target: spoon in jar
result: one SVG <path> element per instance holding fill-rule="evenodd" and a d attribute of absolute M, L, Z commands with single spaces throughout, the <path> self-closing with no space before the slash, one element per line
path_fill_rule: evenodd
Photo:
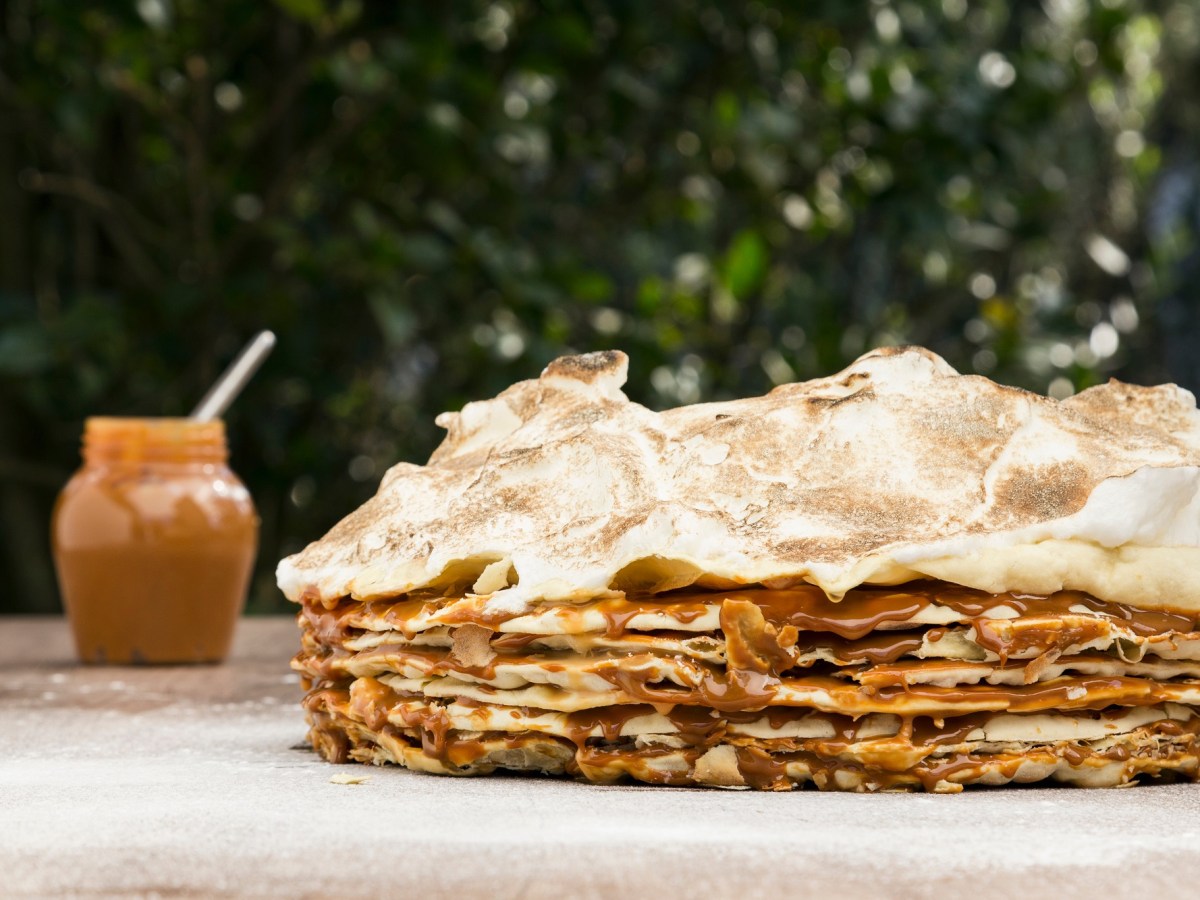
<path fill-rule="evenodd" d="M 204 422 L 220 417 L 245 386 L 275 346 L 276 338 L 272 331 L 265 330 L 258 333 L 245 347 L 238 356 L 228 367 L 188 417 L 193 421 Z"/>

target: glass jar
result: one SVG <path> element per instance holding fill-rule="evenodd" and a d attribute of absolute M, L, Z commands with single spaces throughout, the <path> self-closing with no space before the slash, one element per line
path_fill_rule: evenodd
<path fill-rule="evenodd" d="M 227 655 L 236 622 L 242 610 L 257 546 L 258 520 L 248 490 L 230 469 L 223 422 L 176 419 L 88 418 L 82 448 L 83 465 L 60 493 L 52 518 L 52 544 L 59 584 L 81 660 L 91 663 L 152 663 L 219 662 Z"/>

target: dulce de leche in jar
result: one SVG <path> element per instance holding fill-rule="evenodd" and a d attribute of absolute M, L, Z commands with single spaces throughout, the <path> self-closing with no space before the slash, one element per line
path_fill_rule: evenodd
<path fill-rule="evenodd" d="M 236 622 L 242 609 L 257 546 L 258 521 L 249 492 L 228 466 L 224 422 L 181 419 L 90 418 L 86 422 L 82 449 L 83 465 L 62 490 L 52 519 L 52 541 L 58 579 L 80 658 L 89 663 L 158 663 L 219 662 L 227 655 Z"/>

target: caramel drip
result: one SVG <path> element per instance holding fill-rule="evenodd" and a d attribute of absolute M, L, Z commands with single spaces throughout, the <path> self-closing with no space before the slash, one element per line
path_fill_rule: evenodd
<path fill-rule="evenodd" d="M 904 696 L 911 714 L 934 715 L 951 705 L 962 707 L 960 714 L 977 711 L 1033 712 L 1054 709 L 1100 709 L 1109 705 L 1142 706 L 1172 700 L 1174 695 L 1167 687 L 1151 680 L 1122 676 L 1061 677 L 1042 683 L 1014 686 L 971 685 L 952 687 L 926 685 L 874 688 L 858 687 L 828 676 L 811 676 L 795 682 L 796 687 L 823 689 L 838 708 L 852 710 L 857 714 L 896 712 L 896 700 Z M 708 706 L 723 711 L 753 710 L 768 706 L 775 698 L 781 681 L 772 675 L 740 671 L 724 674 L 706 670 L 694 687 L 648 683 L 649 673 L 615 669 L 598 672 L 636 702 L 656 704 L 673 703 Z M 818 707 L 822 703 L 816 698 L 810 702 Z"/>
<path fill-rule="evenodd" d="M 567 735 L 578 745 L 582 745 L 592 737 L 592 732 L 598 727 L 605 742 L 616 743 L 622 739 L 621 731 L 630 720 L 655 713 L 653 707 L 641 705 L 627 705 L 629 706 L 603 707 L 571 713 L 567 715 Z"/>
<path fill-rule="evenodd" d="M 377 659 L 388 665 L 393 661 L 399 663 L 410 662 L 417 663 L 428 677 L 438 677 L 450 674 L 466 674 L 488 680 L 496 678 L 496 666 L 505 663 L 534 664 L 547 671 L 561 670 L 563 667 L 538 656 L 504 655 L 498 654 L 485 664 L 471 665 L 456 659 L 441 648 L 418 647 L 398 644 L 385 644 L 357 654 L 355 658 L 361 662 Z"/>
<path fill-rule="evenodd" d="M 1077 767 L 1081 765 L 1090 754 L 1086 749 L 1073 744 L 1068 744 L 1062 751 L 1061 756 L 1072 765 Z"/>
<path fill-rule="evenodd" d="M 930 605 L 944 606 L 975 622 L 988 620 L 990 611 L 1005 605 L 1021 616 L 1052 618 L 1070 615 L 1074 606 L 1115 619 L 1139 636 L 1191 631 L 1196 623 L 1195 614 L 1137 609 L 1124 604 L 1101 601 L 1077 591 L 1062 591 L 1043 597 L 1007 593 L 991 594 L 940 582 L 914 582 L 895 588 L 864 587 L 850 591 L 841 602 L 832 602 L 816 586 L 779 590 L 757 589 L 729 592 L 680 592 L 644 597 L 607 599 L 561 609 L 591 608 L 604 616 L 608 637 L 621 636 L 630 620 L 641 614 L 663 613 L 685 623 L 694 621 L 725 600 L 756 605 L 768 623 L 778 628 L 789 625 L 800 631 L 830 633 L 845 639 L 859 639 L 886 624 L 907 621 Z M 302 602 L 302 617 L 325 644 L 336 644 L 354 632 L 349 620 L 381 619 L 400 632 L 416 617 L 445 608 L 454 598 L 403 598 L 396 600 L 377 600 L 362 604 L 346 599 L 326 611 L 313 598 Z M 527 614 L 523 612 L 488 612 L 468 603 L 441 613 L 437 622 L 452 625 L 474 623 L 496 630 L 503 623 Z M 983 640 L 999 641 L 998 637 L 985 635 Z"/>
<path fill-rule="evenodd" d="M 865 688 L 877 689 L 887 687 L 916 688 L 918 682 L 936 684 L 939 673 L 954 674 L 966 670 L 962 678 L 969 684 L 981 677 L 980 668 L 987 670 L 984 680 L 1016 673 L 1022 676 L 1026 684 L 1040 683 L 1029 676 L 1030 670 L 1038 660 L 1032 660 L 1029 665 L 1004 666 L 991 663 L 944 659 L 923 660 L 908 659 L 890 663 L 877 665 L 867 668 L 840 670 L 837 675 L 847 676 Z M 1095 652 L 1062 657 L 1055 654 L 1052 664 L 1060 671 L 1059 678 L 1070 677 L 1065 673 L 1085 671 L 1090 666 L 1103 667 L 1107 664 L 1122 665 L 1116 657 Z M 1105 677 L 1138 677 L 1137 676 L 1114 676 Z"/>
<path fill-rule="evenodd" d="M 964 772 L 978 772 L 986 763 L 990 767 L 998 766 L 1001 773 L 1007 778 L 1012 778 L 1025 758 L 1019 755 L 1001 756 L 989 758 L 977 757 L 967 754 L 956 754 L 947 758 L 938 758 L 933 762 L 919 764 L 912 769 L 912 773 L 927 792 L 933 792 L 941 783 L 950 781 L 953 775 Z"/>
<path fill-rule="evenodd" d="M 689 623 L 703 616 L 708 610 L 708 604 L 704 602 L 681 602 L 664 605 L 653 600 L 631 601 L 621 597 L 599 601 L 596 607 L 607 623 L 606 636 L 610 638 L 617 638 L 624 633 L 626 624 L 633 618 L 642 614 L 667 613 L 680 622 Z"/>
<path fill-rule="evenodd" d="M 985 726 L 997 713 L 977 713 L 943 719 L 924 716 L 911 717 L 911 739 L 913 744 L 918 746 L 962 743 L 973 730 Z"/>
<path fill-rule="evenodd" d="M 788 790 L 793 786 L 788 776 L 786 762 L 775 758 L 761 748 L 750 746 L 736 747 L 737 766 L 747 784 L 758 789 Z"/>
<path fill-rule="evenodd" d="M 1154 681 L 1122 676 L 1105 677 L 1084 676 L 1080 677 L 1062 677 L 1031 685 L 1011 686 L 974 685 L 957 687 L 947 687 L 928 685 L 911 685 L 900 687 L 885 687 L 875 691 L 875 698 L 885 709 L 891 700 L 903 695 L 925 699 L 941 704 L 956 703 L 972 705 L 981 710 L 1003 710 L 1011 712 L 1033 712 L 1051 709 L 1099 709 L 1112 704 L 1127 706 L 1151 705 L 1171 698 L 1171 694 Z"/>
<path fill-rule="evenodd" d="M 378 731 L 388 724 L 388 711 L 397 705 L 402 698 L 392 688 L 373 678 L 359 678 L 351 685 L 347 710 L 350 717 L 362 722 L 372 729 Z"/>
<path fill-rule="evenodd" d="M 544 635 L 512 633 L 499 633 L 492 636 L 491 645 L 496 651 L 501 652 L 524 651 L 533 643 L 547 636 Z"/>
<path fill-rule="evenodd" d="M 418 733 L 415 738 L 390 723 L 382 729 L 381 733 L 396 741 L 420 748 L 425 755 L 440 762 L 451 770 L 465 767 L 481 758 L 488 752 L 477 737 L 459 737 L 440 724 L 439 714 L 431 714 L 412 724 Z M 529 741 L 529 734 L 503 734 L 502 738 L 513 747 Z"/>
<path fill-rule="evenodd" d="M 306 676 L 329 680 L 335 680 L 345 676 L 345 661 L 351 658 L 352 654 L 340 649 L 321 648 L 317 649 L 306 647 L 302 652 L 296 655 L 291 662 L 291 667 L 299 671 Z"/>
<path fill-rule="evenodd" d="M 362 609 L 363 619 L 372 618 L 376 615 L 391 627 L 402 632 L 409 638 L 414 634 L 408 630 L 407 623 L 425 613 L 437 608 L 442 604 L 437 601 L 422 599 L 403 599 L 399 601 L 376 601 L 365 604 Z"/>
<path fill-rule="evenodd" d="M 575 762 L 577 769 L 603 769 L 612 768 L 628 770 L 630 763 L 634 761 L 652 760 L 675 755 L 682 752 L 676 749 L 650 747 L 633 750 L 623 749 L 618 750 L 591 746 L 584 746 L 577 749 Z M 665 785 L 685 786 L 693 783 L 691 769 L 699 753 L 684 750 L 683 753 L 690 766 L 686 769 L 669 769 L 646 767 L 639 770 L 639 777 L 647 782 Z"/>
<path fill-rule="evenodd" d="M 1144 610 L 1124 604 L 1102 601 L 1080 591 L 1062 591 L 1045 597 L 1013 594 L 981 595 L 977 597 L 963 597 L 960 590 L 953 590 L 947 593 L 934 592 L 938 602 L 972 618 L 984 617 L 999 602 L 1011 607 L 1022 617 L 1034 616 L 1051 618 L 1071 613 L 1071 607 L 1082 605 L 1093 613 L 1115 617 L 1136 634 L 1144 637 L 1173 631 L 1186 632 L 1192 630 L 1197 620 L 1194 613 Z"/>
<path fill-rule="evenodd" d="M 1122 745 L 1117 745 L 1100 755 L 1106 759 L 1120 761 L 1125 761 L 1131 758 L 1131 753 L 1128 748 Z"/>
<path fill-rule="evenodd" d="M 765 717 L 773 729 L 779 730 L 796 721 L 821 722 L 829 726 L 836 737 L 851 744 L 857 739 L 864 720 L 846 716 L 792 707 L 769 707 L 760 711 L 741 711 L 721 712 L 710 707 L 677 705 L 662 713 L 676 730 L 677 735 L 690 745 L 703 748 L 719 742 L 725 737 L 730 724 L 749 724 Z M 616 742 L 622 739 L 621 732 L 629 721 L 656 713 L 656 707 L 646 704 L 608 706 L 567 714 L 567 732 L 577 744 L 595 738 L 593 732 L 599 727 L 604 740 Z M 525 707 L 515 707 L 524 716 L 542 715 L 546 711 Z"/>
<path fill-rule="evenodd" d="M 695 745 L 706 746 L 719 740 L 724 736 L 731 717 L 719 715 L 715 710 L 703 707 L 687 706 L 675 706 L 666 715 L 683 739 Z"/>
<path fill-rule="evenodd" d="M 449 753 L 451 746 L 448 736 L 451 730 L 451 722 L 442 707 L 435 707 L 433 714 L 414 717 L 420 730 L 422 749 L 427 755 L 440 759 L 450 759 Z M 408 722 L 409 717 L 402 713 L 402 717 Z"/>
<path fill-rule="evenodd" d="M 826 704 L 856 713 L 894 712 L 905 707 L 917 715 L 924 705 L 931 715 L 954 705 L 960 714 L 985 710 L 1036 711 L 1050 709 L 1097 709 L 1113 704 L 1126 706 L 1147 705 L 1174 699 L 1173 684 L 1129 676 L 1061 676 L 1045 681 L 1019 685 L 972 684 L 955 686 L 904 683 L 902 665 L 890 677 L 886 669 L 863 685 L 826 675 L 807 674 L 796 679 L 759 668 L 717 667 L 680 657 L 673 662 L 686 684 L 658 681 L 659 673 L 652 668 L 630 666 L 620 657 L 598 659 L 590 671 L 625 693 L 631 703 L 704 706 L 723 711 L 757 710 L 774 704 L 782 685 L 814 694 L 810 699 L 786 702 L 820 708 Z M 470 666 L 460 663 L 438 650 L 386 645 L 359 655 L 360 662 L 376 655 L 384 666 L 413 661 L 430 677 L 460 673 L 483 679 L 495 679 L 497 666 L 504 663 L 532 665 L 551 670 L 563 667 L 540 656 L 497 656 L 485 665 Z M 300 659 L 300 669 L 329 677 L 346 674 L 341 670 L 327 671 L 327 662 Z M 948 662 L 923 665 L 954 665 Z"/>
<path fill-rule="evenodd" d="M 975 641 L 978 645 L 997 654 L 1002 664 L 1007 662 L 1010 656 L 1032 649 L 1042 653 L 1054 650 L 1060 650 L 1073 645 L 1082 645 L 1109 634 L 1108 623 L 1101 619 L 1076 617 L 1068 621 L 1054 620 L 1039 623 L 1036 627 L 1013 627 L 1012 623 L 1020 620 L 995 620 L 984 617 L 974 619 Z M 1005 630 L 1010 632 L 1008 636 L 1003 635 Z"/>
<path fill-rule="evenodd" d="M 839 665 L 849 665 L 859 663 L 886 664 L 919 650 L 923 644 L 922 633 L 896 631 L 867 636 L 853 640 L 823 634 L 804 638 L 797 643 L 796 648 L 800 655 L 822 648 L 829 650 Z M 932 632 L 938 630 L 944 634 L 944 629 L 931 629 L 924 634 L 931 640 L 938 640 L 941 636 L 934 637 Z"/>
<path fill-rule="evenodd" d="M 312 712 L 345 707 L 349 699 L 349 691 L 344 689 L 318 687 L 307 694 L 301 703 L 307 711 Z"/>
<path fill-rule="evenodd" d="M 678 704 L 701 705 L 724 711 L 759 709 L 770 704 L 774 698 L 780 683 L 779 678 L 768 673 L 732 669 L 726 674 L 703 669 L 696 684 L 691 687 L 651 681 L 652 673 L 615 668 L 610 668 L 597 673 L 622 691 L 636 702 L 654 704 Z"/>
<path fill-rule="evenodd" d="M 790 625 L 801 631 L 831 632 L 843 638 L 858 639 L 888 623 L 907 621 L 933 602 L 933 594 L 925 590 L 895 592 L 862 589 L 849 592 L 841 602 L 831 602 L 819 588 L 780 591 L 748 591 L 722 595 L 729 599 L 744 600 L 759 606 L 765 618 L 774 625 Z"/>
<path fill-rule="evenodd" d="M 1155 741 L 1144 741 L 1145 751 L 1119 744 L 1105 751 L 1074 741 L 1049 742 L 1019 753 L 928 755 L 939 744 L 958 744 L 997 713 L 983 713 L 940 721 L 919 717 L 904 719 L 895 734 L 860 740 L 860 724 L 847 717 L 815 714 L 834 725 L 835 738 L 777 739 L 753 742 L 735 738 L 735 754 L 739 772 L 748 785 L 762 789 L 791 789 L 797 779 L 810 778 L 821 788 L 839 787 L 839 773 L 854 775 L 849 781 L 876 790 L 919 785 L 926 790 L 956 790 L 955 781 L 972 781 L 988 770 L 1011 779 L 1026 759 L 1062 759 L 1074 767 L 1089 766 L 1091 760 L 1125 762 L 1135 755 L 1155 754 Z M 353 723 L 361 721 L 374 732 L 414 747 L 451 768 L 469 766 L 486 754 L 485 741 L 513 747 L 562 742 L 564 738 L 527 731 L 509 733 L 485 731 L 466 737 L 451 730 L 444 707 L 402 703 L 403 697 L 368 678 L 364 687 L 319 689 L 306 698 L 314 747 L 332 761 L 347 761 L 354 746 L 372 737 L 357 730 Z M 699 738 L 690 748 L 635 747 L 619 733 L 627 721 L 653 712 L 651 706 L 609 707 L 570 716 L 566 740 L 576 748 L 570 772 L 611 780 L 614 772 L 636 773 L 638 779 L 667 784 L 691 784 L 696 761 L 709 745 L 722 739 L 725 725 L 750 715 L 735 713 L 718 716 L 703 708 L 677 708 L 667 713 L 673 722 L 687 724 Z M 1164 720 L 1136 729 L 1142 735 L 1188 740 L 1179 752 L 1189 753 L 1200 730 L 1199 715 L 1185 722 Z M 678 754 L 688 763 L 688 770 L 645 767 L 638 763 Z M 1138 771 L 1156 772 L 1152 755 Z M 380 722 L 401 720 L 406 728 Z M 592 733 L 598 726 L 603 737 L 596 741 Z M 523 710 L 532 715 L 545 711 Z"/>
<path fill-rule="evenodd" d="M 361 606 L 351 601 L 343 601 L 329 610 L 317 602 L 305 600 L 301 605 L 298 621 L 302 628 L 313 635 L 323 646 L 330 648 L 336 647 L 357 631 L 349 626 L 349 620 L 361 611 Z"/>
<path fill-rule="evenodd" d="M 308 716 L 310 727 L 308 738 L 314 749 L 325 759 L 334 764 L 342 764 L 348 762 L 350 758 L 351 743 L 344 729 L 340 727 L 333 716 L 323 711 L 309 711 Z"/>

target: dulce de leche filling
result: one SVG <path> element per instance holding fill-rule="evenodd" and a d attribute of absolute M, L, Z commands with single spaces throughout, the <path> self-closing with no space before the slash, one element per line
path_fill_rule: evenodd
<path fill-rule="evenodd" d="M 228 466 L 224 425 L 219 421 L 200 422 L 187 419 L 92 418 L 87 421 L 82 451 L 84 463 L 62 490 L 53 514 L 52 545 L 59 581 L 81 660 L 94 663 L 170 663 L 219 661 L 226 656 L 245 597 L 257 547 L 258 519 L 249 492 Z"/>
<path fill-rule="evenodd" d="M 300 611 L 305 647 L 294 663 L 312 689 L 307 700 L 314 744 L 328 757 L 400 762 L 454 772 L 500 763 L 605 780 L 623 776 L 672 784 L 715 783 L 779 788 L 810 780 L 823 787 L 955 789 L 962 782 L 1000 783 L 1041 773 L 1087 783 L 1174 771 L 1195 777 L 1197 720 L 1190 707 L 1200 704 L 1200 636 L 1194 616 L 1181 611 L 1147 611 L 1069 591 L 1041 597 L 985 593 L 932 581 L 890 588 L 862 588 L 833 603 L 817 588 L 696 592 L 610 598 L 579 604 L 550 604 L 516 613 L 496 613 L 476 598 L 414 596 L 361 603 L 347 599 L 329 607 L 307 598 Z"/>

